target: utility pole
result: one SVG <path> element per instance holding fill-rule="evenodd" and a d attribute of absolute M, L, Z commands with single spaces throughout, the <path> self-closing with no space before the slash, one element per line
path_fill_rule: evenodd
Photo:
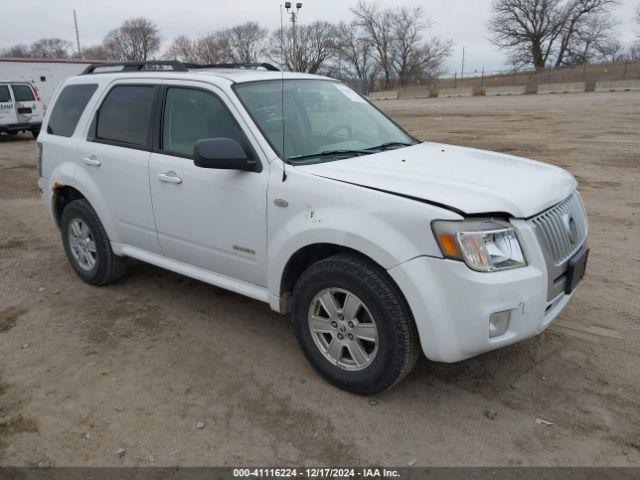
<path fill-rule="evenodd" d="M 461 73 L 460 78 L 462 79 L 464 76 L 464 72 L 466 47 L 463 46 L 462 51 L 462 58 Z"/>
<path fill-rule="evenodd" d="M 76 38 L 78 54 L 78 58 L 82 59 L 82 53 L 80 43 L 79 33 L 77 19 L 76 11 L 74 8 L 73 13 L 74 19 L 74 23 Z"/>
<path fill-rule="evenodd" d="M 294 59 L 294 63 L 293 67 L 297 69 L 299 65 L 298 64 L 297 32 L 296 26 L 298 14 L 299 10 L 303 7 L 301 2 L 295 3 L 295 9 L 292 5 L 292 2 L 285 2 L 285 7 L 287 11 L 290 15 L 290 20 L 292 24 L 293 47 Z"/>

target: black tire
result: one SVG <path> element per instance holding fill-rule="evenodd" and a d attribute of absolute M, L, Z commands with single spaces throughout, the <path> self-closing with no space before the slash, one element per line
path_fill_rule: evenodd
<path fill-rule="evenodd" d="M 36 129 L 38 130 L 31 130 L 31 133 L 34 138 L 37 139 L 37 138 L 40 133 L 40 129 Z"/>
<path fill-rule="evenodd" d="M 91 285 L 105 285 L 121 278 L 125 273 L 127 260 L 123 257 L 116 256 L 113 252 L 106 232 L 96 213 L 88 202 L 82 198 L 71 202 L 64 208 L 61 219 L 61 233 L 65 252 L 74 270 L 82 280 Z M 70 225 L 75 220 L 79 220 L 89 228 L 92 239 L 95 245 L 95 263 L 91 269 L 83 268 L 71 252 L 69 233 Z"/>
<path fill-rule="evenodd" d="M 419 357 L 419 347 L 418 334 L 411 312 L 401 292 L 385 271 L 375 263 L 359 255 L 350 253 L 336 255 L 320 261 L 312 265 L 301 275 L 294 289 L 292 303 L 292 318 L 297 339 L 307 359 L 320 375 L 330 383 L 346 391 L 361 395 L 373 395 L 390 389 L 410 372 Z M 360 298 L 375 320 L 378 332 L 378 348 L 377 353 L 369 365 L 362 370 L 355 371 L 346 370 L 330 362 L 315 343 L 309 325 L 308 316 L 314 297 L 325 289 L 345 289 Z"/>

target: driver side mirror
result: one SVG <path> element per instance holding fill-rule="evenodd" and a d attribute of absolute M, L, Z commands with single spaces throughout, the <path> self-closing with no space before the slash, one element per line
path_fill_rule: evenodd
<path fill-rule="evenodd" d="M 213 169 L 222 169 L 246 171 L 257 171 L 259 163 L 254 159 L 249 156 L 238 142 L 230 138 L 221 137 L 197 140 L 194 146 L 194 163 L 197 167 Z"/>

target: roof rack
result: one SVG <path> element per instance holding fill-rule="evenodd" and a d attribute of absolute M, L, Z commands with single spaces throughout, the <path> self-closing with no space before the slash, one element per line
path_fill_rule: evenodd
<path fill-rule="evenodd" d="M 171 70 L 176 71 L 188 71 L 187 67 L 181 62 L 173 60 L 171 61 L 139 61 L 108 62 L 98 63 L 87 66 L 81 75 L 97 73 L 112 73 L 112 71 L 100 72 L 95 72 L 96 69 L 118 67 L 122 67 L 121 72 L 136 72 L 144 70 L 147 67 L 153 67 L 157 66 L 162 67 L 171 67 Z"/>
<path fill-rule="evenodd" d="M 184 63 L 176 60 L 168 61 L 140 61 L 106 62 L 93 64 L 86 67 L 80 75 L 84 75 L 98 73 L 113 73 L 113 70 L 108 70 L 103 72 L 95 70 L 105 68 L 109 69 L 117 67 L 123 67 L 119 72 L 137 72 L 145 70 L 170 70 L 176 72 L 185 72 L 191 69 L 213 69 L 217 68 L 238 69 L 253 69 L 262 68 L 268 71 L 279 71 L 279 69 L 271 64 L 267 63 L 229 63 L 207 64 Z M 147 68 L 149 67 L 167 67 L 165 68 Z"/>
<path fill-rule="evenodd" d="M 225 63 L 209 64 L 205 64 L 183 63 L 184 66 L 190 69 L 198 69 L 217 68 L 240 69 L 252 69 L 263 68 L 268 71 L 281 71 L 277 67 L 269 63 Z"/>

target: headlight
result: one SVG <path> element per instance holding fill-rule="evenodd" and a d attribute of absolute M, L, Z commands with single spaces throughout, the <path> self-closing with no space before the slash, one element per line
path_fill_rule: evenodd
<path fill-rule="evenodd" d="M 432 226 L 436 238 L 444 256 L 448 258 L 464 261 L 473 271 L 490 272 L 504 270 L 526 266 L 527 264 L 515 231 L 508 222 L 496 220 L 477 220 L 473 219 L 462 221 L 433 221 Z"/>

